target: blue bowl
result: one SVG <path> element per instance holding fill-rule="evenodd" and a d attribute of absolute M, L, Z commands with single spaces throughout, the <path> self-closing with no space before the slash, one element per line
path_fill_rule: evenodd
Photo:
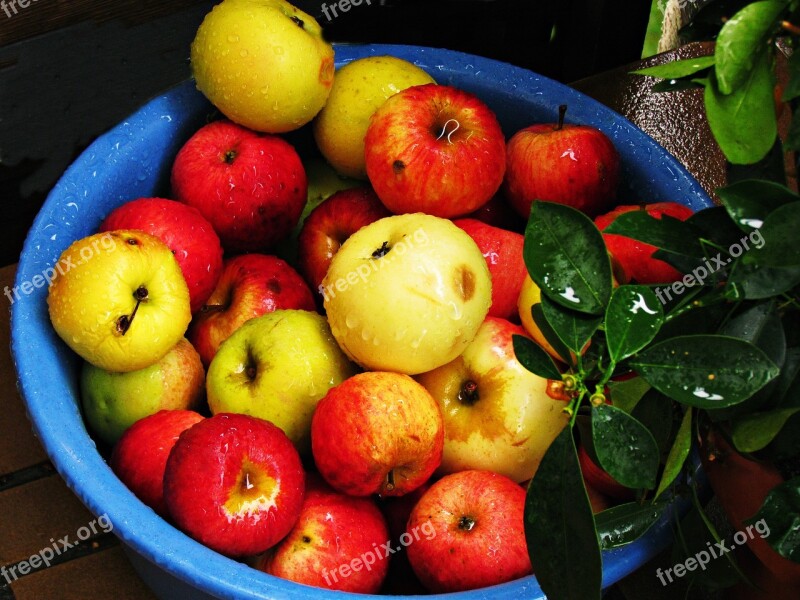
<path fill-rule="evenodd" d="M 136 570 L 160 598 L 260 598 L 342 600 L 342 593 L 306 587 L 267 575 L 212 551 L 172 527 L 141 502 L 113 475 L 85 428 L 79 409 L 78 358 L 57 337 L 48 319 L 45 285 L 20 298 L 12 305 L 12 351 L 24 400 L 36 433 L 65 482 L 93 513 L 108 515 Z M 213 109 L 189 81 L 148 102 L 142 109 L 98 139 L 74 162 L 51 192 L 29 232 L 19 264 L 16 284 L 21 286 L 57 263 L 60 254 L 71 242 L 94 232 L 108 212 L 131 198 L 167 193 L 171 163 L 179 148 L 206 120 Z M 430 73 L 440 83 L 459 87 L 478 95 L 495 111 L 507 136 L 534 122 L 555 121 L 559 104 L 569 104 L 568 121 L 592 125 L 604 131 L 614 142 L 622 158 L 621 198 L 633 201 L 678 201 L 696 210 L 712 205 L 707 195 L 676 159 L 624 118 L 595 101 L 563 85 L 517 67 L 476 56 L 431 48 L 383 45 L 344 45 L 336 48 L 337 66 L 365 56 L 392 55 L 414 62 Z M 648 561 L 671 542 L 671 521 L 666 516 L 643 537 L 628 546 L 603 553 L 604 586 L 609 586 Z M 484 599 L 544 598 L 535 577 L 530 576 L 514 582 L 452 596 L 461 600 Z"/>

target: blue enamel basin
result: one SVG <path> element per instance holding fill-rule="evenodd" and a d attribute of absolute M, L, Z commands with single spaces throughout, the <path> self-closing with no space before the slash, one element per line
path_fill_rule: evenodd
<path fill-rule="evenodd" d="M 35 431 L 63 479 L 95 515 L 107 514 L 136 569 L 160 598 L 253 598 L 342 600 L 342 593 L 306 587 L 269 576 L 214 552 L 176 530 L 135 498 L 111 471 L 85 429 L 79 409 L 76 356 L 58 339 L 50 324 L 46 304 L 46 287 L 39 287 L 12 305 L 12 350 L 22 394 Z M 169 170 L 175 154 L 188 137 L 203 124 L 213 109 L 189 81 L 156 98 L 97 140 L 69 168 L 47 198 L 28 235 L 18 266 L 17 286 L 56 264 L 61 252 L 76 239 L 92 234 L 105 216 L 118 205 L 136 197 L 168 194 Z M 627 120 L 592 99 L 558 83 L 525 70 L 488 59 L 440 49 L 384 45 L 345 45 L 336 47 L 337 66 L 368 55 L 393 55 L 413 62 L 430 72 L 437 82 L 463 88 L 479 96 L 496 112 L 507 136 L 534 122 L 556 120 L 558 104 L 569 104 L 568 121 L 592 125 L 604 131 L 614 142 L 622 157 L 621 198 L 630 201 L 678 201 L 696 210 L 711 205 L 710 199 L 676 159 Z M 649 560 L 669 544 L 672 533 L 666 517 L 635 543 L 604 554 L 604 586 L 611 585 Z M 536 579 L 532 576 L 500 586 L 452 595 L 455 600 L 544 598 Z"/>

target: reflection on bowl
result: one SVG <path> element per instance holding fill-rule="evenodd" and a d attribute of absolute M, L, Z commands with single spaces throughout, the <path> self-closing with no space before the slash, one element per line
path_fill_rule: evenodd
<path fill-rule="evenodd" d="M 48 320 L 45 286 L 16 301 L 12 308 L 12 349 L 22 394 L 35 430 L 61 476 L 94 514 L 107 514 L 136 569 L 160 598 L 228 598 L 343 599 L 343 593 L 314 589 L 275 578 L 213 552 L 173 528 L 132 495 L 108 467 L 86 431 L 79 411 L 76 356 L 58 339 Z M 48 197 L 28 235 L 17 272 L 18 286 L 56 264 L 61 253 L 73 241 L 94 232 L 104 217 L 123 202 L 141 196 L 168 195 L 169 172 L 173 158 L 184 141 L 207 120 L 214 110 L 188 81 L 154 100 L 96 141 L 70 167 Z M 406 46 L 365 45 L 336 48 L 337 66 L 365 56 L 390 54 L 416 63 L 433 75 L 437 82 L 459 87 L 478 95 L 495 111 L 507 136 L 534 122 L 555 121 L 559 104 L 569 104 L 568 121 L 594 125 L 605 132 L 614 142 L 622 157 L 621 202 L 678 201 L 696 210 L 711 205 L 709 197 L 676 160 L 628 121 L 593 100 L 569 88 L 525 70 L 491 60 L 444 50 Z M 671 539 L 670 523 L 666 517 L 635 543 L 604 554 L 604 586 L 608 586 L 639 567 L 665 547 Z M 534 576 L 506 584 L 454 595 L 459 600 L 475 598 L 543 598 Z"/>

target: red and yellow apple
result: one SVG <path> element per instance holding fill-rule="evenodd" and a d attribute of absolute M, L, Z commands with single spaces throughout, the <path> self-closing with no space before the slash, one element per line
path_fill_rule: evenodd
<path fill-rule="evenodd" d="M 408 558 L 415 573 L 430 592 L 439 593 L 455 592 L 491 586 L 520 578 L 532 572 L 524 531 L 523 517 L 526 491 L 511 479 L 493 472 L 470 470 L 449 475 L 436 482 L 422 497 L 412 512 L 408 522 L 407 532 L 432 524 L 434 535 L 421 537 L 407 546 Z"/>
<path fill-rule="evenodd" d="M 319 472 L 331 486 L 343 493 L 355 496 L 366 496 L 377 493 L 386 496 L 401 496 L 424 484 L 441 462 L 444 435 L 441 411 L 426 389 L 405 374 L 373 371 L 354 376 L 329 390 L 314 412 L 311 430 L 313 456 Z"/>
<path fill-rule="evenodd" d="M 220 414 L 199 422 L 181 434 L 169 455 L 164 474 L 164 498 L 169 514 L 180 529 L 205 545 L 225 555 L 237 557 L 254 555 L 265 551 L 276 544 L 289 533 L 299 517 L 304 497 L 304 473 L 300 458 L 293 444 L 279 428 L 270 422 L 247 415 L 233 414 Z"/>
<path fill-rule="evenodd" d="M 429 372 L 416 376 L 416 380 L 422 384 L 439 404 L 443 414 L 445 437 L 443 455 L 439 473 L 445 474 L 472 469 L 494 471 L 519 482 L 532 478 L 546 450 L 570 420 L 563 410 L 565 402 L 548 394 L 550 382 L 524 368 L 515 357 L 512 335 L 526 335 L 522 328 L 503 319 L 487 317 L 473 340 L 462 354 L 449 363 Z"/>
<path fill-rule="evenodd" d="M 501 185 L 506 168 L 505 139 L 495 115 L 481 100 L 465 91 L 444 85 L 428 84 L 408 88 L 390 97 L 373 114 L 365 138 L 365 156 L 366 172 L 375 191 L 387 208 L 395 214 L 420 212 L 447 218 L 466 215 L 489 201 Z"/>

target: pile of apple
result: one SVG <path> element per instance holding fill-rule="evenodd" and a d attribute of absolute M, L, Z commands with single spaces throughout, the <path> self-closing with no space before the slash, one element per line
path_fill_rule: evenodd
<path fill-rule="evenodd" d="M 108 214 L 96 234 L 74 242 L 61 257 L 73 267 L 55 276 L 47 303 L 55 331 L 82 358 L 81 391 L 85 420 L 96 438 L 113 447 L 109 464 L 145 504 L 206 546 L 277 576 L 320 587 L 368 593 L 386 589 L 390 563 L 408 581 L 408 565 L 427 591 L 448 592 L 493 585 L 531 573 L 529 554 L 523 528 L 525 488 L 550 443 L 568 422 L 561 385 L 526 371 L 515 358 L 512 335 L 528 335 L 559 359 L 530 315 L 540 295 L 523 262 L 523 231 L 533 198 L 564 202 L 595 216 L 613 207 L 620 162 L 611 140 L 592 127 L 560 123 L 531 125 L 506 141 L 492 110 L 472 94 L 433 82 L 425 71 L 394 57 L 373 57 L 350 63 L 333 76 L 333 52 L 313 18 L 281 0 L 225 0 L 206 17 L 192 47 L 192 64 L 199 89 L 229 118 L 205 125 L 186 142 L 172 165 L 171 198 L 136 198 Z M 299 128 L 313 119 L 313 133 L 322 154 L 338 173 L 365 181 L 309 206 L 306 168 L 294 148 L 277 134 Z M 606 237 L 622 280 L 665 281 L 675 277 L 643 244 L 611 235 Z M 583 453 L 581 459 L 598 509 L 625 491 Z M 685 219 L 689 211 L 667 203 L 647 209 Z M 639 207 L 621 207 L 597 219 L 604 226 L 619 213 Z M 274 254 L 290 246 L 293 265 Z"/>

